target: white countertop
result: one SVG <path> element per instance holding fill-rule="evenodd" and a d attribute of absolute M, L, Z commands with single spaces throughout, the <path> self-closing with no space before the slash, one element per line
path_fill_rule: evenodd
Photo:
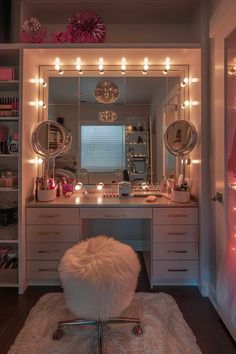
<path fill-rule="evenodd" d="M 193 201 L 186 203 L 177 203 L 172 201 L 168 199 L 168 195 L 160 197 L 157 197 L 156 202 L 150 202 L 146 201 L 146 197 L 124 197 L 120 198 L 116 197 L 103 197 L 102 194 L 90 194 L 86 197 L 78 193 L 74 193 L 71 197 L 67 197 L 61 196 L 53 201 L 47 202 L 39 202 L 33 201 L 27 203 L 27 207 L 168 207 L 196 207 L 197 203 Z"/>

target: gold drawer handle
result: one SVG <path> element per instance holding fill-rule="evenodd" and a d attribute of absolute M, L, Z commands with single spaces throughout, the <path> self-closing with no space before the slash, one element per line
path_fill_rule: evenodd
<path fill-rule="evenodd" d="M 39 232 L 38 235 L 43 236 L 57 236 L 61 234 L 58 232 Z"/>
<path fill-rule="evenodd" d="M 58 253 L 61 251 L 57 250 L 38 250 L 39 255 L 40 254 L 54 253 Z"/>
<path fill-rule="evenodd" d="M 168 232 L 168 235 L 173 236 L 183 235 L 187 235 L 187 232 Z"/>
<path fill-rule="evenodd" d="M 183 214 L 170 214 L 166 216 L 171 217 L 177 217 L 175 218 L 180 217 L 186 217 L 189 215 Z"/>
<path fill-rule="evenodd" d="M 169 267 L 168 272 L 186 272 L 189 270 L 182 268 L 184 269 L 172 269 L 170 268 Z"/>
<path fill-rule="evenodd" d="M 53 268 L 47 268 L 41 269 L 41 268 L 37 270 L 40 272 L 57 272 L 57 269 Z"/>
<path fill-rule="evenodd" d="M 57 214 L 53 215 L 46 215 L 43 214 L 38 216 L 40 218 L 50 218 L 59 217 L 61 216 Z"/>
<path fill-rule="evenodd" d="M 184 254 L 182 253 L 187 253 L 187 250 L 168 250 L 167 253 L 179 253 Z"/>
<path fill-rule="evenodd" d="M 104 217 L 111 218 L 124 218 L 128 216 L 126 214 L 116 215 L 112 215 L 110 214 L 106 215 L 105 213 Z"/>

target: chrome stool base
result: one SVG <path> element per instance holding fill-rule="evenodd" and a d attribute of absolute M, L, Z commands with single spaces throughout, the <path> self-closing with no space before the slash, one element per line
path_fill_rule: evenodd
<path fill-rule="evenodd" d="M 103 347 L 103 326 L 116 324 L 129 323 L 133 323 L 137 325 L 133 328 L 133 334 L 137 336 L 141 336 L 143 334 L 143 330 L 141 324 L 140 319 L 136 318 L 131 318 L 119 317 L 117 318 L 111 318 L 107 320 L 104 321 L 84 319 L 77 319 L 65 321 L 60 321 L 57 326 L 57 328 L 54 332 L 52 336 L 53 340 L 60 340 L 65 334 L 64 330 L 62 329 L 70 326 L 91 325 L 92 325 L 96 326 L 97 330 L 97 353 L 100 354 L 104 354 Z"/>

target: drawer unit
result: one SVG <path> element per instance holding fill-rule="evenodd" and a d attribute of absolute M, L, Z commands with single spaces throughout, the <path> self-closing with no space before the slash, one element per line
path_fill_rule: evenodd
<path fill-rule="evenodd" d="M 73 246 L 75 244 L 73 243 L 27 243 L 27 259 L 30 260 L 60 260 L 64 254 L 66 250 Z"/>
<path fill-rule="evenodd" d="M 176 284 L 196 284 L 198 276 L 198 209 L 195 207 L 167 207 L 163 208 L 153 208 L 153 215 L 152 240 L 152 285 L 165 284 L 173 285 Z"/>
<path fill-rule="evenodd" d="M 168 208 L 154 208 L 153 213 L 153 224 L 164 225 L 172 224 L 176 225 L 181 224 L 198 224 L 198 212 L 197 208 L 189 207 L 190 208 L 184 207 L 172 207 Z"/>
<path fill-rule="evenodd" d="M 85 218 L 92 219 L 96 219 L 100 218 L 109 219 L 150 219 L 152 218 L 152 209 L 150 208 L 82 208 L 81 211 L 80 215 L 81 219 L 87 219 Z"/>
<path fill-rule="evenodd" d="M 153 264 L 153 278 L 155 279 L 172 280 L 179 280 L 186 281 L 194 279 L 197 279 L 198 275 L 198 261 L 178 260 L 179 261 L 168 260 L 162 261 L 154 261 Z"/>
<path fill-rule="evenodd" d="M 26 213 L 26 218 L 27 224 L 43 224 L 41 225 L 50 224 L 56 224 L 56 225 L 60 224 L 64 225 L 68 224 L 73 225 L 79 224 L 79 208 L 61 208 L 57 207 L 59 208 L 27 208 Z"/>
<path fill-rule="evenodd" d="M 155 224 L 154 226 L 153 224 L 153 242 L 197 242 L 198 240 L 198 225 L 166 225 L 159 225 Z"/>
<path fill-rule="evenodd" d="M 79 237 L 80 233 L 80 226 L 78 225 L 27 225 L 27 241 L 30 242 L 78 242 Z"/>
<path fill-rule="evenodd" d="M 193 260 L 198 258 L 198 244 L 196 243 L 153 243 L 153 260 L 164 260 L 168 259 L 187 260 Z"/>
<path fill-rule="evenodd" d="M 80 227 L 79 208 L 56 208 L 27 208 L 26 215 L 27 224 L 26 228 L 27 232 L 27 243 L 26 247 L 27 263 L 27 278 L 30 283 L 34 283 L 42 285 L 54 284 L 58 284 L 59 276 L 57 269 L 60 260 L 67 249 L 68 249 L 78 242 L 80 237 Z"/>
<path fill-rule="evenodd" d="M 37 281 L 41 281 L 42 285 L 43 284 L 43 280 L 50 280 L 54 281 L 55 280 L 59 281 L 59 275 L 57 269 L 58 269 L 59 261 L 27 261 L 27 278 L 30 280 Z"/>

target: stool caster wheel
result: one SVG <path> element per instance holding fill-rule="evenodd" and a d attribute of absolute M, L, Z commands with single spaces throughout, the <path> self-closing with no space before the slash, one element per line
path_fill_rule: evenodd
<path fill-rule="evenodd" d="M 62 329 L 58 327 L 54 332 L 52 336 L 52 339 L 56 341 L 56 340 L 59 341 L 64 335 L 64 333 Z"/>
<path fill-rule="evenodd" d="M 133 329 L 133 334 L 138 337 L 142 335 L 143 334 L 143 330 L 141 326 L 142 325 L 136 325 Z"/>

